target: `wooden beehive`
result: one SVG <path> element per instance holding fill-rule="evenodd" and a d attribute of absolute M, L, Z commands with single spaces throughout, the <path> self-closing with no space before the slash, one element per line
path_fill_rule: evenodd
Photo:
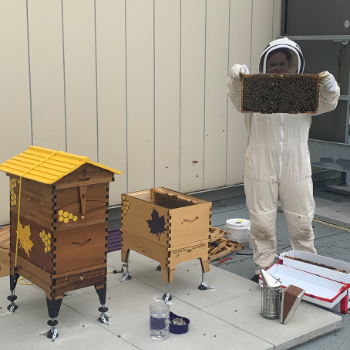
<path fill-rule="evenodd" d="M 5 171 L 10 178 L 10 274 L 22 276 L 44 290 L 48 300 L 62 299 L 65 292 L 93 285 L 98 289 L 106 288 L 106 268 L 109 182 L 114 180 L 114 174 L 119 172 L 91 161 L 88 158 L 38 147 L 29 147 L 28 150 L 0 165 L 0 170 Z"/>
<path fill-rule="evenodd" d="M 294 114 L 303 113 L 317 113 L 319 93 L 319 80 L 318 75 L 308 74 L 285 73 L 281 74 L 256 74 L 246 75 L 242 77 L 241 103 L 241 112 L 253 112 L 265 114 L 282 113 Z"/>
<path fill-rule="evenodd" d="M 160 263 L 164 282 L 168 283 L 172 282 L 177 264 L 185 261 L 200 258 L 204 272 L 208 272 L 210 268 L 209 247 L 209 242 L 211 219 L 211 203 L 164 188 L 152 188 L 152 189 L 131 193 L 122 194 L 122 261 L 127 263 L 129 251 L 133 250 L 155 260 Z"/>

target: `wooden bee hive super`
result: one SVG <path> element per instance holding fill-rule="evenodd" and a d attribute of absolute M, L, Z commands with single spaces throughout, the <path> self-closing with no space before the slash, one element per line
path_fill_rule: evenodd
<path fill-rule="evenodd" d="M 283 113 L 295 114 L 302 113 L 317 113 L 319 92 L 318 90 L 319 80 L 317 75 L 307 74 L 286 73 L 282 74 L 259 74 L 245 75 L 242 80 L 241 112 L 255 112 L 264 114 Z"/>
<path fill-rule="evenodd" d="M 210 267 L 209 242 L 211 219 L 211 203 L 164 188 L 153 188 L 151 189 L 122 195 L 122 261 L 127 263 L 129 251 L 133 250 L 155 260 L 160 263 L 164 282 L 171 283 L 174 276 L 176 265 L 182 262 L 199 258 L 204 272 L 208 272 Z"/>

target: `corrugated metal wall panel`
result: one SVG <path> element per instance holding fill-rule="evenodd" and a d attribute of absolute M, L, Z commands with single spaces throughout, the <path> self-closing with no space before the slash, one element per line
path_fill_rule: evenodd
<path fill-rule="evenodd" d="M 260 52 L 274 36 L 279 33 L 281 0 L 190 0 L 53 0 L 49 2 L 42 0 L 1 0 L 0 6 L 0 163 L 29 148 L 33 144 L 83 155 L 124 172 L 111 186 L 111 204 L 119 204 L 120 193 L 158 186 L 163 186 L 186 192 L 236 184 L 243 181 L 244 156 L 247 140 L 242 116 L 233 109 L 226 96 L 226 78 L 229 67 L 234 63 L 246 63 L 255 73 Z M 8 223 L 8 183 L 5 175 L 0 173 L 0 224 Z"/>

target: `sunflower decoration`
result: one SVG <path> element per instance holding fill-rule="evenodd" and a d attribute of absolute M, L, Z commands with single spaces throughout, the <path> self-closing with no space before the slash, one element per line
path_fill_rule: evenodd
<path fill-rule="evenodd" d="M 45 245 L 44 249 L 46 254 L 48 252 L 51 250 L 51 233 L 47 233 L 47 235 L 44 230 L 40 232 L 39 235 L 42 240 L 42 241 Z"/>
<path fill-rule="evenodd" d="M 128 210 L 129 210 L 130 206 L 130 202 L 126 200 L 126 196 L 124 195 L 122 195 L 122 210 L 124 215 L 126 215 Z"/>
<path fill-rule="evenodd" d="M 29 253 L 34 245 L 30 238 L 31 233 L 30 229 L 30 225 L 21 226 L 23 225 L 19 222 L 17 229 L 17 234 L 19 241 L 20 244 L 19 247 L 24 249 L 29 258 L 30 257 Z"/>

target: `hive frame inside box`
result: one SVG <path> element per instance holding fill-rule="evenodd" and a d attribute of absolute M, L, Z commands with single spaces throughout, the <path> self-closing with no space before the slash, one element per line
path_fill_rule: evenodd
<path fill-rule="evenodd" d="M 347 301 L 347 296 L 348 290 L 345 284 L 330 280 L 311 273 L 296 269 L 292 267 L 278 264 L 273 264 L 267 271 L 274 277 L 280 280 L 283 288 L 285 288 L 290 284 L 301 288 L 305 290 L 303 300 L 316 304 L 335 311 L 341 311 L 342 313 L 346 313 L 346 309 L 342 308 L 344 301 Z M 262 281 L 260 276 L 259 282 L 261 285 Z"/>
<path fill-rule="evenodd" d="M 346 284 L 348 289 L 347 308 L 350 309 L 350 273 L 347 274 L 342 272 L 311 264 L 288 258 L 286 256 L 297 258 L 333 267 L 340 270 L 344 270 L 350 272 L 350 263 L 331 258 L 300 251 L 296 250 L 292 250 L 290 251 L 281 253 L 279 259 L 281 264 L 288 266 L 311 273 L 315 274 L 322 277 L 335 281 Z"/>
<path fill-rule="evenodd" d="M 122 235 L 122 249 L 121 253 L 122 261 L 127 264 L 130 250 L 133 250 L 139 253 L 159 262 L 161 268 L 163 280 L 167 285 L 172 282 L 177 264 L 183 262 L 195 259 L 200 259 L 202 268 L 202 283 L 199 288 L 207 289 L 206 288 L 203 278 L 203 272 L 209 272 L 210 266 L 209 247 L 212 203 L 164 188 L 154 188 L 147 190 L 124 194 L 122 196 L 122 223 L 121 227 Z M 155 193 L 174 195 L 181 199 L 194 202 L 193 205 L 173 209 L 169 209 L 154 203 L 154 199 Z M 151 228 L 153 220 L 158 220 L 160 227 L 156 229 Z"/>

